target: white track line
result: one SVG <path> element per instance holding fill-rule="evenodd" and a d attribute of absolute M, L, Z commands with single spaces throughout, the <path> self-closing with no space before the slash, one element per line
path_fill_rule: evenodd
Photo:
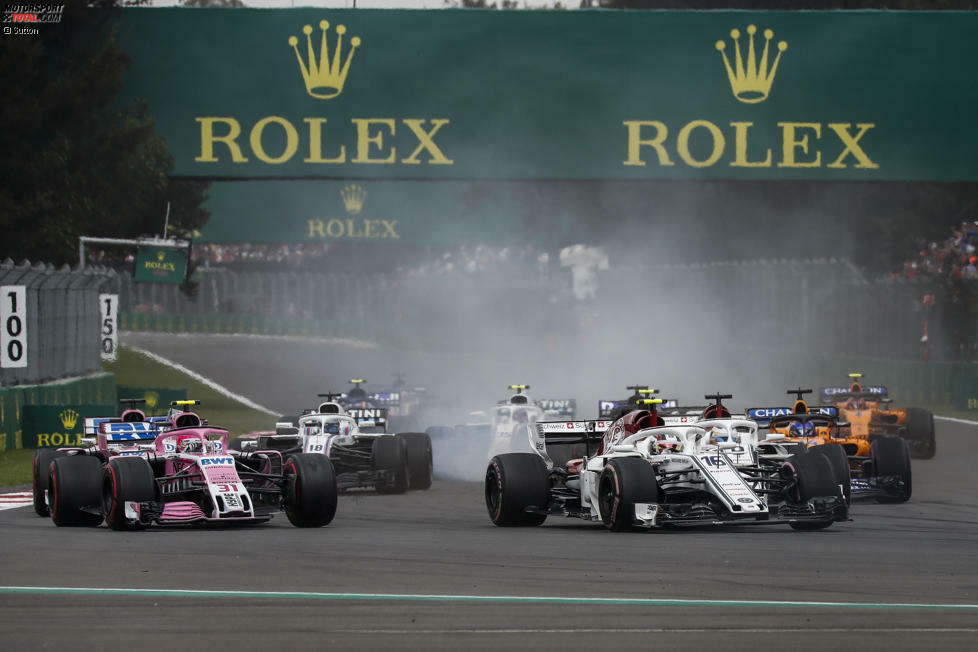
<path fill-rule="evenodd" d="M 255 410 L 260 411 L 272 416 L 276 416 L 280 414 L 260 405 L 243 396 L 232 392 L 218 383 L 180 364 L 141 348 L 126 344 L 125 348 L 159 363 L 174 369 L 189 376 L 195 380 L 209 387 L 224 396 Z"/>
<path fill-rule="evenodd" d="M 978 603 L 899 603 L 769 600 L 752 600 L 667 598 L 590 597 L 550 596 L 521 596 L 454 594 L 337 593 L 328 592 L 191 589 L 27 586 L 0 586 L 0 594 L 29 594 L 149 597 L 199 597 L 260 599 L 424 602 L 540 604 L 668 607 L 711 607 L 778 608 L 793 607 L 829 609 L 916 610 L 978 612 Z"/>
<path fill-rule="evenodd" d="M 568 628 L 540 629 L 529 628 L 521 629 L 512 628 L 498 629 L 348 629 L 328 630 L 332 633 L 343 634 L 386 635 L 441 635 L 464 634 L 486 635 L 503 634 L 648 634 L 671 633 L 744 633 L 767 634 L 802 633 L 978 633 L 978 628 L 898 628 L 886 627 L 876 628 L 867 626 L 847 628 L 802 628 L 796 627 L 774 628 L 739 628 L 733 627 L 699 628 Z"/>
<path fill-rule="evenodd" d="M 956 423 L 970 425 L 974 425 L 978 426 L 978 420 L 970 420 L 950 417 L 938 416 L 934 415 L 934 420 L 941 420 Z"/>

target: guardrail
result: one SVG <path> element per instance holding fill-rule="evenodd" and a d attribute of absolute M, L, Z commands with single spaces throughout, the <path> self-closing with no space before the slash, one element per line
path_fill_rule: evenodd
<path fill-rule="evenodd" d="M 102 323 L 99 301 L 99 293 L 118 293 L 118 275 L 113 271 L 101 268 L 74 271 L 67 267 L 56 269 L 51 265 L 26 261 L 18 265 L 8 259 L 0 264 L 0 286 L 9 288 L 3 297 L 3 342 L 6 355 L 0 368 L 0 386 L 31 384 L 101 372 L 101 333 Z"/>

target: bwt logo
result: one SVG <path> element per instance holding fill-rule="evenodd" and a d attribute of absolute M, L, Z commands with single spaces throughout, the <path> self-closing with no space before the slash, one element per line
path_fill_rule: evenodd
<path fill-rule="evenodd" d="M 229 465 L 233 465 L 234 461 L 232 457 L 213 457 L 211 458 L 205 458 L 201 459 L 200 464 L 201 466 L 220 465 L 228 466 Z"/>

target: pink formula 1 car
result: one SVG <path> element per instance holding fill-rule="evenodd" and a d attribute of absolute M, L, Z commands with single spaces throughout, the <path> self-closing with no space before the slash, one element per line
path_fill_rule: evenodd
<path fill-rule="evenodd" d="M 97 435 L 96 455 L 82 448 L 51 461 L 49 469 L 49 506 L 51 518 L 58 526 L 97 526 L 104 520 L 111 529 L 128 530 L 154 525 L 246 525 L 270 521 L 273 512 L 283 509 L 292 524 L 301 527 L 322 527 L 334 518 L 337 502 L 337 485 L 332 466 L 326 456 L 301 453 L 282 459 L 279 451 L 227 451 L 228 431 L 203 424 L 197 415 L 186 411 L 173 418 L 173 428 L 155 436 L 152 450 L 111 450 L 116 435 L 105 429 Z"/>

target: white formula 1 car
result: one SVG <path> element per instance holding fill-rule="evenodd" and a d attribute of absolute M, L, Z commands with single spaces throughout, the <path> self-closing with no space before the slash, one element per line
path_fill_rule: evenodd
<path fill-rule="evenodd" d="M 276 422 L 276 432 L 241 437 L 232 442 L 232 447 L 242 451 L 271 449 L 281 451 L 284 457 L 299 453 L 313 453 L 327 455 L 335 469 L 339 489 L 362 488 L 375 488 L 378 493 L 403 493 L 409 489 L 429 489 L 433 476 L 432 447 L 430 437 L 425 433 L 406 433 L 392 434 L 386 432 L 387 412 L 385 408 L 370 407 L 358 408 L 345 408 L 335 400 L 339 394 L 323 394 L 328 399 L 315 410 L 310 410 L 299 416 L 296 422 Z"/>
<path fill-rule="evenodd" d="M 602 522 L 610 530 L 624 530 L 636 527 L 719 525 L 739 523 L 786 523 L 798 530 L 821 529 L 848 518 L 848 506 L 826 455 L 803 453 L 768 463 L 757 455 L 757 424 L 747 419 L 732 419 L 720 402 L 726 395 L 713 395 L 716 401 L 698 422 L 668 425 L 653 407 L 659 399 L 649 400 L 651 409 L 637 409 L 614 421 L 537 422 L 530 440 L 535 452 L 497 455 L 489 462 L 485 482 L 486 505 L 492 522 L 501 526 L 540 525 L 551 514 Z M 556 466 L 547 451 L 550 445 L 583 443 L 589 454 Z M 715 436 L 722 429 L 724 437 Z"/>

